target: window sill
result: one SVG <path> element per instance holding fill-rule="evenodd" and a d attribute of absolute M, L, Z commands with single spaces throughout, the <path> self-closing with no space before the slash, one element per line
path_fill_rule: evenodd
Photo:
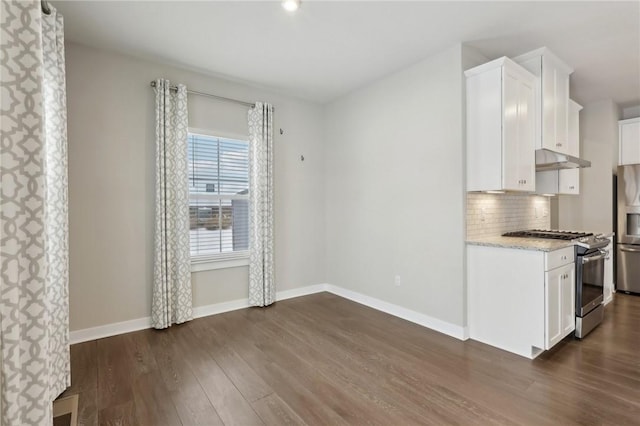
<path fill-rule="evenodd" d="M 202 262 L 192 262 L 191 267 L 191 272 L 197 272 L 220 269 L 248 266 L 249 264 L 249 257 L 240 257 L 242 258 L 225 259 L 213 260 Z"/>

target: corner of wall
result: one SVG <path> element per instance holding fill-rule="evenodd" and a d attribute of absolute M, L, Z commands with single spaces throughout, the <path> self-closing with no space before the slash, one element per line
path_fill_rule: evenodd
<path fill-rule="evenodd" d="M 467 150 L 466 145 L 467 136 L 466 123 L 466 80 L 464 74 L 465 70 L 489 61 L 477 48 L 468 45 L 464 43 L 460 43 L 460 63 L 461 93 L 461 120 L 462 124 L 461 129 L 462 158 L 463 164 L 462 170 L 463 180 L 463 192 L 461 195 L 463 198 L 463 206 L 464 212 L 467 212 L 468 206 L 468 199 L 466 191 L 466 183 L 467 179 L 466 172 L 466 154 Z M 468 298 L 467 267 L 467 255 L 465 249 L 462 256 L 463 270 L 463 284 L 462 288 L 463 296 L 463 313 L 462 324 L 466 330 L 468 323 L 468 311 L 467 307 L 468 303 L 467 296 Z M 466 235 L 468 224 L 468 219 L 467 214 L 464 214 L 462 226 Z"/>

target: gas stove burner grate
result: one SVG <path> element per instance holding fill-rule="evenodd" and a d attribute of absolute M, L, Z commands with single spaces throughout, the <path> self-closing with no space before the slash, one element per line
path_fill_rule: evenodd
<path fill-rule="evenodd" d="M 548 230 L 542 230 L 534 229 L 532 230 L 527 230 L 511 232 L 508 232 L 502 235 L 508 237 L 519 237 L 536 238 L 549 239 L 566 240 L 568 241 L 594 235 L 591 233 L 576 232 L 570 231 Z"/>

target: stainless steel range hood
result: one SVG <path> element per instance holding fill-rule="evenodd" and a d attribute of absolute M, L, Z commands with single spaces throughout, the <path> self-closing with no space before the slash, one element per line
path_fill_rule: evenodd
<path fill-rule="evenodd" d="M 590 167 L 592 162 L 566 154 L 560 153 L 546 149 L 539 149 L 535 151 L 536 165 L 536 171 L 544 171 L 565 169 L 582 168 Z"/>

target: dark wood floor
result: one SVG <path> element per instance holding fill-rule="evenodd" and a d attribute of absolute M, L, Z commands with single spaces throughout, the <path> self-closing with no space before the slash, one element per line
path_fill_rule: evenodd
<path fill-rule="evenodd" d="M 400 425 L 419 424 L 456 424 L 607 425 L 640 424 L 640 297 L 619 294 L 606 310 L 605 321 L 582 342 L 567 338 L 552 350 L 531 361 L 474 341 L 462 342 L 327 293 L 279 302 L 266 309 L 252 308 L 204 318 L 163 331 L 146 330 L 71 346 L 73 386 L 63 395 L 79 393 L 79 424 L 213 425 L 362 424 Z"/>

